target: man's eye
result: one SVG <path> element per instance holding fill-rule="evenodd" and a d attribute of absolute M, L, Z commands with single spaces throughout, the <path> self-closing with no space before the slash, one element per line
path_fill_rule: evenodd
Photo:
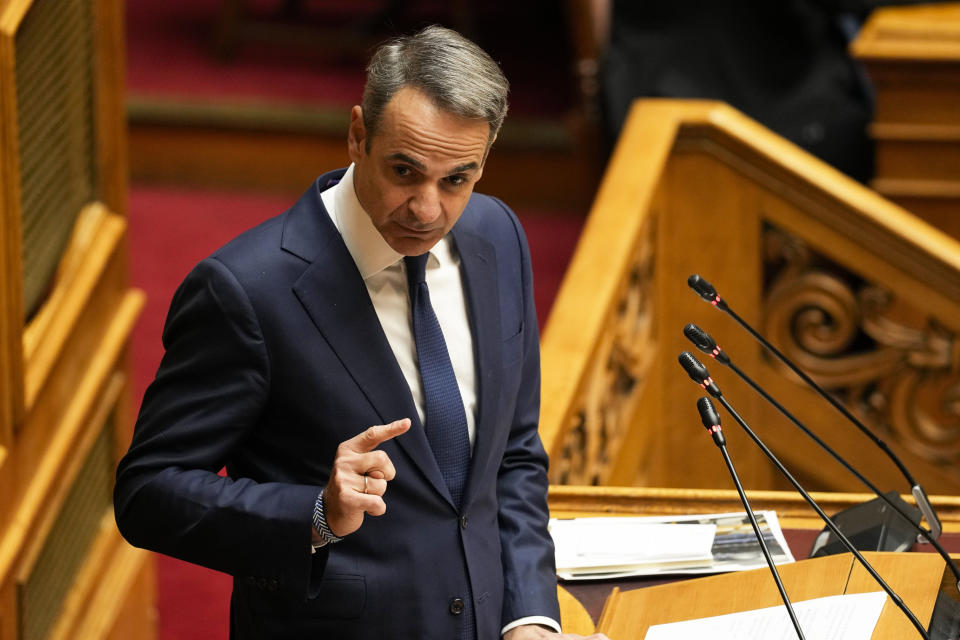
<path fill-rule="evenodd" d="M 406 177 L 410 176 L 412 172 L 410 168 L 406 166 L 402 165 L 396 165 L 391 168 L 397 177 Z"/>
<path fill-rule="evenodd" d="M 447 176 L 447 182 L 454 186 L 459 186 L 463 184 L 467 181 L 466 177 L 461 175 L 455 175 L 451 176 Z"/>

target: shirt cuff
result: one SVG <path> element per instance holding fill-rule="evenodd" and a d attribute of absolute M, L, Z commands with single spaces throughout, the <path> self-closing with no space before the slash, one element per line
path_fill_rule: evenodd
<path fill-rule="evenodd" d="M 324 489 L 320 491 L 316 501 L 313 516 L 313 526 L 320 535 L 325 545 L 340 542 L 342 538 L 335 536 L 330 529 L 326 521 L 324 506 Z M 314 553 L 317 548 L 324 545 L 313 545 Z"/>
<path fill-rule="evenodd" d="M 512 629 L 523 625 L 538 624 L 550 627 L 557 633 L 561 633 L 561 627 L 559 623 L 549 617 L 541 616 L 530 616 L 518 619 L 508 624 L 502 628 L 500 635 L 502 636 Z"/>

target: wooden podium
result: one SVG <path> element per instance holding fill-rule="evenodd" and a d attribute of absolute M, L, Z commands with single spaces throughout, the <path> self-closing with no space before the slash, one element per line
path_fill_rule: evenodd
<path fill-rule="evenodd" d="M 714 576 L 624 592 L 615 590 L 608 600 L 596 630 L 615 640 L 642 640 L 650 626 L 782 605 L 782 601 L 768 568 L 751 571 Z M 882 590 L 851 554 L 842 554 L 777 566 L 788 594 L 793 602 L 834 595 L 872 592 Z M 945 562 L 936 554 L 863 553 L 867 559 L 923 624 L 929 624 L 945 572 Z M 873 640 L 901 640 L 918 636 L 916 629 L 888 597 L 873 635 Z"/>
<path fill-rule="evenodd" d="M 652 587 L 647 580 L 620 580 L 616 584 L 630 590 L 613 589 L 610 580 L 597 583 L 564 582 L 561 597 L 562 622 L 565 633 L 594 633 L 589 616 L 598 622 L 596 629 L 614 640 L 642 639 L 651 625 L 756 609 L 782 604 L 769 570 L 765 569 L 692 579 Z M 742 511 L 742 507 L 734 490 L 699 490 L 662 488 L 558 486 L 550 486 L 549 503 L 552 517 L 565 518 L 608 516 L 682 515 Z M 960 596 L 942 559 L 934 553 L 863 553 L 923 624 L 929 624 L 939 593 L 960 604 Z M 843 554 L 778 566 L 789 596 L 796 602 L 824 596 L 882 590 L 851 555 Z M 747 491 L 755 510 L 775 510 L 783 529 L 809 532 L 811 538 L 824 524 L 797 494 L 792 492 L 752 491 Z M 960 496 L 934 496 L 930 497 L 946 531 L 941 541 L 950 553 L 957 550 L 956 534 L 960 531 Z M 888 599 L 873 638 L 909 639 L 919 637 L 913 626 Z M 813 497 L 829 515 L 871 499 L 870 495 L 813 492 Z"/>

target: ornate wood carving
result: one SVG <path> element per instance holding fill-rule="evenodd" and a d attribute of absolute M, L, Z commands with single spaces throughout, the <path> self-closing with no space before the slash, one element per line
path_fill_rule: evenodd
<path fill-rule="evenodd" d="M 656 217 L 651 215 L 641 234 L 628 268 L 618 287 L 615 303 L 611 305 L 591 359 L 591 370 L 585 375 L 579 395 L 572 404 L 568 427 L 564 432 L 561 455 L 551 461 L 551 479 L 552 483 L 595 485 L 605 484 L 622 441 L 629 428 L 642 384 L 653 359 L 654 324 L 653 319 L 654 253 L 656 242 Z"/>
<path fill-rule="evenodd" d="M 872 425 L 881 437 L 892 438 L 932 463 L 954 464 L 960 460 L 960 340 L 947 323 L 905 303 L 891 290 L 843 268 L 813 250 L 798 238 L 771 226 L 765 230 L 766 271 L 765 318 L 766 331 L 774 343 L 816 381 L 842 399 L 866 425 Z M 778 363 L 787 377 L 796 378 Z"/>

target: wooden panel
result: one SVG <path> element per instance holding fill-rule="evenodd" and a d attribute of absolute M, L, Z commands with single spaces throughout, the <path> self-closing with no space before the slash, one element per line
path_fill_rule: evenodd
<path fill-rule="evenodd" d="M 890 136 L 879 138 L 876 153 L 876 175 L 882 180 L 894 179 L 939 182 L 945 183 L 941 193 L 953 192 L 955 198 L 960 191 L 960 129 L 952 129 L 949 133 L 945 132 L 936 137 L 924 138 L 920 136 L 926 132 L 915 131 L 912 138 L 902 138 Z M 883 134 L 879 127 L 876 130 Z"/>
<path fill-rule="evenodd" d="M 704 392 L 692 382 L 677 362 L 677 354 L 685 350 L 694 350 L 681 331 L 691 321 L 708 330 L 745 367 L 760 355 L 750 338 L 727 322 L 687 288 L 686 278 L 697 272 L 736 298 L 741 315 L 752 324 L 759 324 L 762 298 L 760 223 L 758 216 L 760 189 L 743 181 L 735 168 L 691 148 L 691 152 L 673 151 L 668 164 L 666 207 L 661 215 L 662 222 L 658 248 L 658 300 L 664 301 L 657 321 L 663 323 L 658 364 L 661 383 L 659 422 L 649 426 L 663 432 L 659 478 L 670 477 L 671 483 L 657 482 L 656 486 L 733 488 L 732 481 L 716 447 L 703 429 L 695 404 Z M 730 419 L 726 430 L 728 446 L 745 487 L 776 487 L 770 465 Z M 720 372 L 720 365 L 705 362 L 742 414 L 754 417 L 761 408 L 760 399 L 748 393 L 745 385 Z"/>
<path fill-rule="evenodd" d="M 912 7 L 886 7 L 874 12 L 851 47 L 852 53 L 864 63 L 874 86 L 876 98 L 874 122 L 869 130 L 876 143 L 875 188 L 886 196 L 893 198 L 935 226 L 960 239 L 960 88 L 960 3 Z M 947 215 L 948 207 L 959 213 Z M 910 200 L 900 200 L 907 194 Z"/>
<path fill-rule="evenodd" d="M 15 46 L 16 30 L 29 6 L 29 0 L 15 0 L 0 6 L 0 114 L 0 139 L 2 143 L 0 161 L 0 185 L 3 189 L 0 199 L 0 238 L 4 242 L 0 247 L 0 267 L 4 276 L 0 281 L 0 315 L 4 316 L 0 324 L 0 355 L 2 367 L 0 389 L 4 394 L 0 401 L 4 416 L 0 414 L 0 429 L 12 432 L 13 426 L 23 418 L 23 386 L 21 342 L 20 338 L 23 324 L 21 225 L 20 212 L 20 173 L 19 134 L 17 124 L 16 79 L 13 71 L 16 65 Z"/>
<path fill-rule="evenodd" d="M 558 585 L 558 597 L 561 613 L 561 626 L 564 633 L 573 634 L 588 635 L 592 634 L 595 628 L 594 622 L 582 604 L 564 588 Z"/>
<path fill-rule="evenodd" d="M 16 621 L 14 612 L 16 611 L 16 600 L 15 585 L 12 581 L 5 584 L 0 584 L 0 640 L 17 640 Z"/>
<path fill-rule="evenodd" d="M 155 640 L 158 636 L 156 600 L 157 594 L 155 560 L 154 556 L 145 551 L 126 546 L 119 564 L 119 570 L 111 576 L 115 581 L 102 584 L 88 611 L 87 618 L 93 622 L 82 626 L 75 637 L 84 640 Z M 101 632 L 105 622 L 112 623 L 106 634 Z M 132 581 L 127 578 L 132 575 Z"/>
<path fill-rule="evenodd" d="M 932 554 L 914 554 L 872 553 L 865 556 L 893 591 L 899 595 L 903 601 L 921 623 L 928 626 L 935 604 L 937 590 L 946 565 L 940 556 Z M 916 628 L 898 607 L 888 598 L 877 624 L 878 629 L 884 632 L 884 636 L 874 635 L 875 638 L 906 638 L 919 636 Z M 878 584 L 860 563 L 854 562 L 845 591 L 849 594 L 874 592 L 878 590 Z"/>
<path fill-rule="evenodd" d="M 71 242 L 63 256 L 55 285 L 42 308 L 23 332 L 24 376 L 25 405 L 28 410 L 32 409 L 54 366 L 61 357 L 83 314 L 88 313 L 94 304 L 101 306 L 106 313 L 112 313 L 125 291 L 127 259 L 125 254 L 126 222 L 122 217 L 111 213 L 98 202 L 84 208 L 77 220 Z M 85 354 L 74 354 L 74 358 Z"/>
<path fill-rule="evenodd" d="M 95 128 L 97 133 L 96 160 L 97 193 L 99 201 L 105 204 L 108 209 L 123 214 L 127 211 L 128 147 L 125 102 L 125 79 L 126 67 L 124 25 L 125 3 L 117 0 L 92 0 L 93 17 L 96 25 L 93 44 L 94 54 Z"/>
<path fill-rule="evenodd" d="M 0 640 L 21 640 L 25 638 L 103 640 L 107 638 L 155 639 L 155 578 L 151 556 L 124 543 L 113 521 L 111 502 L 113 475 L 121 443 L 128 441 L 132 426 L 127 378 L 129 338 L 143 303 L 143 294 L 129 289 L 126 229 L 126 151 L 123 94 L 123 2 L 117 0 L 9 0 L 0 6 L 0 227 L 0 497 Z M 48 236 L 38 241 L 36 221 L 59 215 L 54 234 L 67 239 L 66 251 Z M 52 279 L 31 267 L 37 248 L 47 256 Z M 66 181 L 59 196 L 44 180 Z M 25 323 L 24 308 L 37 311 Z"/>
<path fill-rule="evenodd" d="M 886 124 L 929 125 L 956 125 L 960 119 L 960 71 L 955 65 L 925 62 L 920 69 L 913 63 L 885 62 L 866 63 L 876 94 L 874 122 Z"/>
<path fill-rule="evenodd" d="M 612 595 L 605 606 L 598 629 L 609 637 L 624 640 L 641 640 L 650 626 L 779 605 L 783 602 L 768 569 L 751 571 L 707 577 L 685 582 L 651 587 Z M 842 594 L 851 563 L 850 556 L 843 555 L 815 559 L 778 567 L 784 585 L 792 600 L 801 601 L 823 596 Z"/>
<path fill-rule="evenodd" d="M 18 605 L 22 640 L 42 640 L 49 637 L 54 624 L 63 617 L 66 602 L 87 555 L 94 550 L 104 513 L 108 518 L 112 513 L 111 505 L 113 479 L 112 428 L 109 422 L 94 434 L 97 435 L 88 452 L 79 452 L 77 458 L 84 461 L 82 467 L 72 479 L 69 493 L 57 507 L 50 505 L 51 522 L 55 524 L 42 533 L 37 531 L 21 558 Z"/>
<path fill-rule="evenodd" d="M 157 637 L 155 604 L 156 588 L 153 556 L 149 552 L 131 547 L 122 539 L 116 529 L 112 509 L 103 515 L 99 535 L 84 565 L 79 571 L 55 626 L 47 640 L 95 640 L 120 639 L 153 640 Z"/>
<path fill-rule="evenodd" d="M 21 218 L 21 237 L 24 318 L 29 318 L 42 303 L 77 215 L 85 204 L 95 199 L 95 136 L 92 56 L 93 25 L 90 0 L 34 0 L 15 33 L 16 112 L 5 116 L 17 118 L 20 197 L 15 210 Z"/>
<path fill-rule="evenodd" d="M 543 406 L 540 432 L 551 454 L 553 482 L 604 485 L 630 477 L 646 486 L 723 488 L 732 483 L 712 441 L 702 432 L 694 404 L 700 392 L 675 362 L 679 351 L 693 348 L 680 333 L 685 323 L 696 322 L 714 336 L 740 367 L 762 384 L 873 479 L 886 478 L 884 488 L 907 487 L 866 438 L 778 366 L 740 328 L 687 289 L 686 277 L 697 272 L 712 282 L 737 312 L 842 399 L 888 442 L 930 492 L 951 493 L 960 488 L 960 412 L 950 400 L 960 382 L 952 346 L 960 326 L 960 244 L 726 106 L 710 102 L 650 100 L 637 102 L 609 168 L 543 336 Z M 727 370 L 701 355 L 726 396 L 810 489 L 851 491 L 863 488 Z M 747 487 L 774 489 L 786 487 L 736 427 L 727 427 L 729 447 Z"/>
<path fill-rule="evenodd" d="M 926 6 L 884 8 L 873 13 L 852 46 L 852 53 L 860 59 L 872 61 L 898 61 L 953 62 L 960 61 L 960 3 L 940 3 Z"/>
<path fill-rule="evenodd" d="M 9 447 L 11 443 L 15 411 L 15 398 L 21 397 L 14 381 L 19 379 L 19 325 L 16 321 L 20 309 L 12 309 L 15 300 L 19 299 L 15 279 L 6 275 L 15 273 L 14 268 L 20 261 L 12 251 L 14 233 L 12 227 L 19 224 L 12 212 L 10 186 L 14 183 L 9 162 L 16 157 L 13 143 L 8 140 L 16 131 L 4 118 L 0 118 L 0 273 L 6 274 L 0 279 L 0 447 Z M 0 74 L 0 113 L 8 113 L 12 80 L 8 74 Z M 0 66 L 9 66 L 12 62 L 12 44 L 8 35 L 0 31 Z M 0 512 L 5 498 L 0 494 Z"/>
<path fill-rule="evenodd" d="M 643 638 L 650 626 L 782 605 L 782 600 L 767 568 L 744 572 L 710 577 L 625 592 L 615 592 L 607 602 L 598 629 L 609 636 L 622 639 Z M 785 588 L 794 602 L 820 597 L 880 590 L 874 582 L 871 588 L 858 578 L 859 564 L 848 554 L 806 560 L 777 567 Z M 884 576 L 891 576 L 891 582 L 903 588 L 899 595 L 923 624 L 927 624 L 935 602 L 944 564 L 939 557 L 932 558 L 919 554 L 897 554 L 867 553 L 863 557 Z M 917 636 L 917 631 L 888 600 L 872 636 L 873 640 L 897 640 Z"/>

